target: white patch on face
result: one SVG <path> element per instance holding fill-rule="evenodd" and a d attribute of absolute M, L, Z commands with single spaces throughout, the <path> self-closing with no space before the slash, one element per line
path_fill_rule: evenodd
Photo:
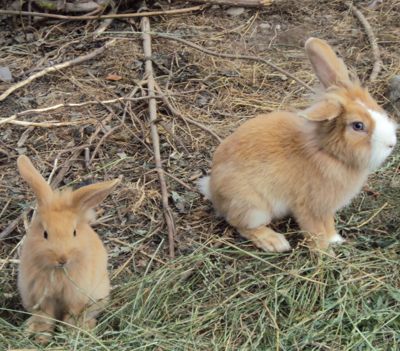
<path fill-rule="evenodd" d="M 369 167 L 371 171 L 376 170 L 385 160 L 389 156 L 393 150 L 396 143 L 396 124 L 388 118 L 386 114 L 366 108 L 372 118 L 375 122 L 375 127 L 372 134 L 371 141 L 371 156 L 370 160 Z"/>
<path fill-rule="evenodd" d="M 345 242 L 345 239 L 340 235 L 336 233 L 335 234 L 335 235 L 330 238 L 329 241 L 330 243 L 335 244 L 341 244 Z"/>

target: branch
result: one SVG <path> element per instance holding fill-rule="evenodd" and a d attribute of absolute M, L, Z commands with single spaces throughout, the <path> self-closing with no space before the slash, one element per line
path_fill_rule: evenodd
<path fill-rule="evenodd" d="M 3 124 L 29 125 L 42 127 L 49 123 L 53 123 L 51 126 L 58 126 L 72 124 L 77 124 L 82 123 L 83 120 L 72 122 L 57 122 L 55 125 L 53 122 L 43 122 L 39 123 L 22 121 L 17 120 L 17 118 L 25 115 L 32 114 L 37 114 L 45 112 L 53 111 L 65 107 L 80 107 L 88 105 L 99 104 L 103 105 L 110 104 L 123 101 L 133 101 L 148 100 L 148 97 L 139 97 L 135 98 L 127 97 L 122 97 L 113 99 L 101 101 L 88 101 L 80 103 L 63 103 L 47 107 L 36 109 L 31 109 L 19 112 L 6 118 L 0 118 L 0 126 Z M 162 98 L 162 96 L 156 96 L 156 98 Z"/>
<path fill-rule="evenodd" d="M 377 77 L 381 70 L 383 63 L 380 56 L 380 51 L 377 42 L 377 40 L 374 34 L 371 26 L 365 16 L 352 4 L 348 3 L 347 5 L 363 26 L 366 33 L 371 46 L 374 59 L 374 63 L 372 71 L 369 78 L 369 81 L 374 81 Z"/>
<path fill-rule="evenodd" d="M 175 108 L 173 106 L 165 95 L 162 91 L 156 81 L 155 84 L 156 89 L 162 100 L 168 108 L 172 114 L 181 119 L 196 126 L 212 135 L 220 144 L 223 140 L 214 132 L 210 129 L 199 122 L 185 116 Z"/>
<path fill-rule="evenodd" d="M 0 125 L 5 123 L 22 126 L 31 127 L 51 128 L 58 127 L 63 127 L 67 126 L 78 125 L 88 123 L 88 120 L 86 120 L 82 119 L 68 122 L 48 121 L 44 122 L 33 122 L 17 120 L 16 119 L 15 115 L 12 116 L 4 119 L 0 119 Z"/>
<path fill-rule="evenodd" d="M 97 37 L 105 31 L 107 30 L 107 29 L 111 24 L 113 20 L 112 18 L 107 18 L 109 19 L 104 19 L 100 25 L 95 31 L 93 36 L 94 36 L 95 39 Z M 114 4 L 109 14 L 116 14 L 119 6 Z"/>
<path fill-rule="evenodd" d="M 174 239 L 176 231 L 173 215 L 168 203 L 168 192 L 161 160 L 159 140 L 159 136 L 156 124 L 157 116 L 157 109 L 155 95 L 155 82 L 153 72 L 151 56 L 152 57 L 150 29 L 150 22 L 148 17 L 143 17 L 141 21 L 141 27 L 143 43 L 143 47 L 145 60 L 145 72 L 147 80 L 149 103 L 149 119 L 154 155 L 156 168 L 160 183 L 164 216 L 168 227 L 169 254 L 172 259 L 175 255 Z"/>
<path fill-rule="evenodd" d="M 60 4 L 60 2 L 56 0 L 33 0 L 34 3 L 42 9 L 49 11 L 54 11 L 61 10 L 67 12 L 82 12 L 86 13 L 97 10 L 100 10 L 104 8 L 102 5 L 93 1 L 84 1 L 72 3 L 68 3 L 64 1 L 64 4 Z M 22 1 L 20 5 L 22 7 Z"/>
<path fill-rule="evenodd" d="M 274 0 L 190 0 L 190 2 L 203 3 L 203 4 L 218 5 L 238 6 L 239 7 L 256 7 L 260 8 L 271 5 L 272 4 Z"/>
<path fill-rule="evenodd" d="M 220 53 L 207 49 L 201 46 L 184 39 L 169 35 L 160 33 L 152 33 L 152 35 L 165 39 L 177 41 L 212 56 L 228 58 L 246 60 L 261 62 L 271 67 L 275 70 L 294 80 L 304 87 L 313 92 L 316 91 L 303 81 L 300 79 L 294 76 L 290 73 L 276 65 L 270 61 L 256 56 L 240 55 Z"/>
<path fill-rule="evenodd" d="M 55 19 L 75 21 L 88 20 L 111 19 L 120 19 L 138 17 L 151 16 L 170 15 L 186 13 L 190 12 L 203 10 L 205 8 L 204 4 L 199 6 L 162 11 L 143 12 L 137 13 L 113 14 L 104 15 L 96 16 L 85 15 L 77 16 L 71 16 L 52 14 L 48 13 L 34 12 L 22 11 L 4 10 L 0 10 L 0 15 L 28 16 L 32 16 L 50 18 Z"/>
<path fill-rule="evenodd" d="M 76 65 L 89 60 L 101 54 L 110 46 L 114 44 L 116 40 L 112 39 L 103 46 L 85 55 L 76 58 L 72 60 L 68 61 L 49 67 L 48 67 L 41 71 L 34 74 L 23 81 L 19 82 L 7 89 L 4 93 L 0 95 L 0 102 L 7 98 L 10 94 L 22 87 L 30 83 L 36 79 L 44 76 L 49 73 L 57 71 L 71 66 Z"/>
<path fill-rule="evenodd" d="M 5 238 L 10 235 L 17 226 L 20 221 L 23 217 L 23 216 L 28 214 L 30 212 L 30 208 L 29 210 L 26 210 L 22 213 L 16 218 L 11 222 L 9 224 L 0 234 L 0 240 L 4 239 Z"/>

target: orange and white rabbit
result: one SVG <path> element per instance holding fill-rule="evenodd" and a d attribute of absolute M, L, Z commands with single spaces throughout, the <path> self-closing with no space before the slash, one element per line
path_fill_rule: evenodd
<path fill-rule="evenodd" d="M 105 307 L 110 290 L 110 284 L 107 269 L 107 252 L 98 235 L 94 232 L 89 223 L 94 217 L 93 208 L 99 204 L 115 187 L 119 183 L 119 179 L 85 186 L 75 191 L 68 189 L 61 191 L 53 191 L 26 156 L 20 156 L 17 161 L 18 168 L 22 177 L 32 189 L 37 199 L 37 211 L 31 223 L 22 247 L 18 279 L 18 286 L 24 307 L 33 315 L 27 320 L 27 329 L 29 333 L 43 333 L 37 336 L 37 341 L 44 343 L 48 342 L 57 320 L 79 325 L 86 328 L 93 328 L 97 322 L 95 318 Z"/>
<path fill-rule="evenodd" d="M 283 235 L 267 227 L 273 219 L 291 215 L 295 218 L 302 230 L 309 235 L 309 241 L 318 248 L 325 249 L 331 243 L 339 243 L 344 240 L 336 231 L 334 221 L 335 212 L 350 202 L 359 192 L 369 173 L 378 168 L 391 153 L 396 143 L 396 125 L 357 80 L 351 80 L 344 64 L 325 41 L 310 37 L 304 46 L 314 71 L 325 89 L 324 94 L 308 108 L 297 113 L 281 111 L 258 116 L 246 122 L 220 144 L 214 154 L 211 175 L 200 180 L 200 190 L 212 203 L 217 212 L 221 215 L 245 237 L 264 250 L 279 252 L 290 250 L 290 244 Z"/>

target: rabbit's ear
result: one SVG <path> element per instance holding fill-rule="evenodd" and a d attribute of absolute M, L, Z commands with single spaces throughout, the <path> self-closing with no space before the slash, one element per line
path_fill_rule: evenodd
<path fill-rule="evenodd" d="M 49 201 L 50 197 L 51 197 L 53 192 L 50 186 L 36 169 L 28 157 L 24 155 L 20 155 L 17 160 L 17 164 L 19 172 L 23 179 L 27 182 L 34 192 L 37 199 L 39 205 L 42 205 Z"/>
<path fill-rule="evenodd" d="M 78 209 L 85 211 L 89 210 L 100 204 L 112 191 L 119 183 L 121 179 L 116 179 L 110 181 L 98 183 L 86 186 L 79 189 L 73 192 L 72 196 L 73 200 L 73 206 Z"/>
<path fill-rule="evenodd" d="M 312 121 L 320 121 L 329 120 L 333 119 L 337 117 L 342 113 L 343 109 L 342 105 L 338 101 L 325 99 L 321 101 L 317 102 L 305 110 L 298 112 L 300 116 Z"/>
<path fill-rule="evenodd" d="M 305 51 L 312 65 L 313 69 L 323 86 L 327 88 L 333 85 L 346 85 L 350 83 L 349 73 L 342 59 L 338 58 L 333 50 L 325 40 L 310 37 L 305 44 Z"/>

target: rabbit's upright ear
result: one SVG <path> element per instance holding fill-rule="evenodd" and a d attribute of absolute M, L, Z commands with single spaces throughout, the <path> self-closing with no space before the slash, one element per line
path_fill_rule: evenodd
<path fill-rule="evenodd" d="M 23 179 L 27 182 L 34 192 L 36 197 L 39 205 L 42 205 L 48 202 L 53 192 L 50 186 L 36 169 L 28 157 L 24 155 L 20 155 L 17 160 L 17 164 L 19 172 Z"/>
<path fill-rule="evenodd" d="M 327 88 L 333 85 L 341 85 L 350 83 L 349 73 L 342 59 L 338 58 L 333 50 L 325 40 L 310 37 L 305 44 L 305 51 L 312 65 L 313 69 L 323 86 Z"/>
<path fill-rule="evenodd" d="M 112 191 L 119 183 L 121 179 L 116 179 L 110 181 L 98 183 L 86 186 L 79 189 L 73 192 L 72 196 L 73 200 L 73 206 L 78 209 L 84 211 L 90 210 L 101 203 Z"/>
<path fill-rule="evenodd" d="M 325 99 L 315 103 L 306 109 L 298 113 L 300 116 L 312 121 L 318 121 L 331 120 L 339 116 L 343 112 L 343 108 L 339 101 L 335 101 L 334 99 Z"/>

